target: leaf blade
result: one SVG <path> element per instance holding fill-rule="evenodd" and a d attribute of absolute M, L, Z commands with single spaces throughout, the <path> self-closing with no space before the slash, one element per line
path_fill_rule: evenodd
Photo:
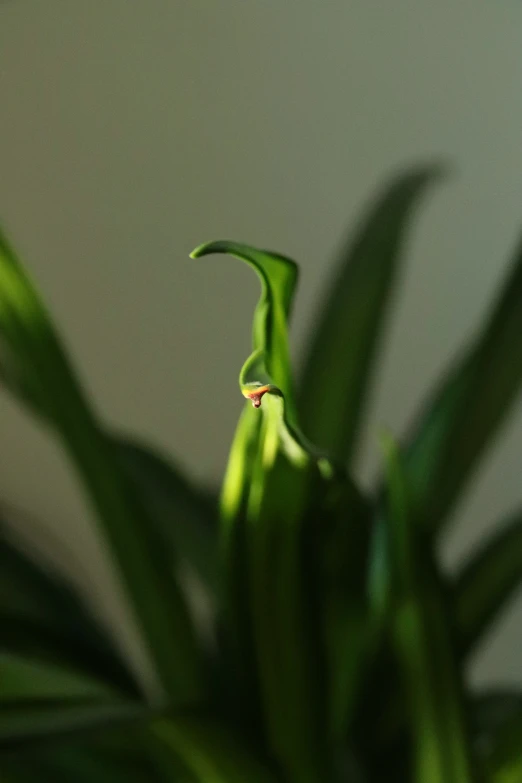
<path fill-rule="evenodd" d="M 175 700 L 198 700 L 202 694 L 201 664 L 194 633 L 183 596 L 171 572 L 171 565 L 162 545 L 154 535 L 146 512 L 137 494 L 113 457 L 110 444 L 72 371 L 63 348 L 40 299 L 6 240 L 0 234 L 0 326 L 11 362 L 18 368 L 17 377 L 23 377 L 29 400 L 36 400 L 39 409 L 47 414 L 77 470 L 97 514 L 101 532 L 109 546 L 142 635 L 155 665 L 162 689 Z"/>
<path fill-rule="evenodd" d="M 217 533 L 216 529 L 217 501 L 210 495 L 196 489 L 169 460 L 157 451 L 132 438 L 120 434 L 112 437 L 117 456 L 124 470 L 138 489 L 139 493 L 167 543 L 171 543 L 174 556 L 183 557 L 194 570 L 205 588 L 209 601 L 214 596 L 217 585 Z"/>
<path fill-rule="evenodd" d="M 91 733 L 103 735 L 108 729 L 137 722 L 148 713 L 143 706 L 135 702 L 99 701 L 94 698 L 77 698 L 70 693 L 64 698 L 49 698 L 27 699 L 12 705 L 0 705 L 0 752 L 12 751 L 18 749 L 26 749 L 56 741 L 59 745 L 66 738 L 87 735 Z"/>
<path fill-rule="evenodd" d="M 254 314 L 253 327 L 253 350 L 264 350 L 268 359 L 268 369 L 275 383 L 283 389 L 289 400 L 289 405 L 293 408 L 293 385 L 288 344 L 287 328 L 298 278 L 298 269 L 294 261 L 282 255 L 269 251 L 259 250 L 250 246 L 228 241 L 214 241 L 200 246 L 191 253 L 191 258 L 198 258 L 215 253 L 231 255 L 245 262 L 255 270 L 262 284 L 262 292 Z"/>
<path fill-rule="evenodd" d="M 301 375 L 299 406 L 303 430 L 312 441 L 342 462 L 349 462 L 353 456 L 369 386 L 373 361 L 378 347 L 399 265 L 401 249 L 413 208 L 422 192 L 440 173 L 440 167 L 426 166 L 410 171 L 394 180 L 379 197 L 359 228 L 355 238 L 338 269 L 307 350 Z"/>
<path fill-rule="evenodd" d="M 427 783 L 472 783 L 473 778 L 462 694 L 462 686 L 450 635 L 447 610 L 435 563 L 421 531 L 411 515 L 411 499 L 404 466 L 396 444 L 390 437 L 385 437 L 384 443 L 390 499 L 388 547 L 389 551 L 390 584 L 394 595 L 392 614 L 393 642 L 400 665 L 409 687 L 416 755 L 415 766 L 417 779 Z"/>
<path fill-rule="evenodd" d="M 443 525 L 491 439 L 495 436 L 519 392 L 522 382 L 522 363 L 520 359 L 520 336 L 522 332 L 522 249 L 516 253 L 511 270 L 494 304 L 485 326 L 452 366 L 440 385 L 419 416 L 407 441 L 405 456 L 416 505 L 428 529 L 435 530 Z"/>
<path fill-rule="evenodd" d="M 138 696 L 139 690 L 135 678 L 116 650 L 113 643 L 90 613 L 85 604 L 66 582 L 27 554 L 6 534 L 4 525 L 0 523 L 0 626 L 2 630 L 0 641 L 0 651 L 23 654 L 28 652 L 47 661 L 60 660 L 76 666 L 88 674 L 116 687 L 129 696 Z"/>
<path fill-rule="evenodd" d="M 493 783 L 517 783 L 521 779 L 522 769 L 522 693 L 518 691 L 493 691 L 474 698 L 470 706 L 475 722 L 477 754 L 483 769 L 487 772 L 488 778 Z"/>
<path fill-rule="evenodd" d="M 459 644 L 462 656 L 467 657 L 471 654 L 500 612 L 522 583 L 522 512 L 511 516 L 485 541 L 471 555 L 456 577 L 454 587 L 456 621 L 459 634 Z"/>
<path fill-rule="evenodd" d="M 246 750 L 243 744 L 238 742 L 236 737 L 223 726 L 205 718 L 187 716 L 160 721 L 153 724 L 152 731 L 156 737 L 179 756 L 198 783 L 266 783 L 276 783 L 271 771 Z"/>
<path fill-rule="evenodd" d="M 253 714 L 253 722 L 259 722 L 259 685 L 256 670 L 249 605 L 249 580 L 246 572 L 247 554 L 247 508 L 251 503 L 250 496 L 256 492 L 259 484 L 254 475 L 253 467 L 262 444 L 261 418 L 250 408 L 245 407 L 239 420 L 229 457 L 220 500 L 220 569 L 224 618 L 238 685 L 246 713 Z M 199 258 L 213 254 L 229 254 L 248 264 L 261 280 L 261 295 L 254 312 L 252 335 L 253 349 L 269 352 L 272 371 L 281 385 L 291 393 L 292 383 L 287 332 L 287 323 L 290 316 L 297 279 L 297 266 L 292 260 L 278 254 L 230 241 L 214 241 L 200 246 L 191 253 L 191 258 Z"/>

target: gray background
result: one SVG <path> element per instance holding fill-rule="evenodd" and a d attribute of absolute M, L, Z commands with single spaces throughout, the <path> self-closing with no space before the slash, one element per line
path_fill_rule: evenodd
<path fill-rule="evenodd" d="M 237 388 L 237 372 L 249 349 L 251 316 L 258 292 L 255 277 L 234 261 L 188 261 L 187 254 L 197 243 L 214 238 L 232 238 L 275 248 L 298 259 L 303 269 L 292 334 L 294 357 L 298 360 L 337 247 L 368 198 L 392 171 L 406 163 L 441 158 L 454 162 L 454 176 L 427 199 L 408 247 L 407 266 L 379 375 L 360 473 L 366 483 L 377 465 L 375 431 L 384 422 L 399 433 L 448 357 L 472 333 L 503 275 L 522 226 L 522 4 L 484 0 L 396 0 L 392 3 L 216 0 L 11 0 L 0 4 L 0 217 L 49 303 L 84 380 L 106 420 L 147 437 L 170 451 L 195 478 L 218 481 L 242 401 Z M 96 601 L 111 578 L 101 550 L 88 526 L 89 513 L 58 447 L 4 395 L 0 400 L 0 496 L 46 522 L 47 536 L 58 537 L 70 569 Z M 444 545 L 451 564 L 507 511 L 521 504 L 522 413 L 520 405 L 459 509 L 459 526 Z M 522 607 L 519 602 L 478 659 L 474 677 L 490 681 L 522 680 Z M 117 595 L 100 608 L 108 622 L 119 623 L 122 607 Z M 122 643 L 133 636 L 127 624 L 119 624 Z"/>

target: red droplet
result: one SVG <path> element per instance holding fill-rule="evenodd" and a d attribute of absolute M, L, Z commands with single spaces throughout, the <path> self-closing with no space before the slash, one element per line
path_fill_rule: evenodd
<path fill-rule="evenodd" d="M 259 408 L 261 405 L 261 395 L 255 395 L 251 397 L 252 403 L 252 404 L 254 408 Z"/>

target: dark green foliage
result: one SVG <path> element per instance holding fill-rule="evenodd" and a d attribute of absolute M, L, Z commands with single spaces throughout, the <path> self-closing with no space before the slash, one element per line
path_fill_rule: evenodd
<path fill-rule="evenodd" d="M 156 687 L 145 689 L 112 637 L 67 579 L 22 548 L 6 520 L 0 526 L 0 782 L 7 783 L 90 781 L 173 783 L 516 783 L 522 781 L 522 697 L 514 690 L 483 694 L 469 691 L 466 674 L 470 658 L 522 580 L 522 526 L 518 512 L 474 553 L 454 577 L 444 572 L 438 556 L 439 535 L 473 470 L 517 396 L 522 378 L 522 256 L 517 255 L 505 287 L 483 329 L 446 374 L 402 445 L 383 435 L 384 477 L 372 493 L 362 493 L 349 474 L 374 365 L 413 213 L 420 196 L 439 173 L 432 165 L 407 172 L 390 183 L 368 213 L 341 264 L 309 347 L 297 391 L 289 359 L 288 326 L 297 280 L 297 265 L 285 256 L 222 240 L 199 247 L 192 257 L 229 253 L 255 268 L 263 288 L 253 319 L 252 353 L 240 372 L 240 389 L 247 400 L 237 428 L 219 502 L 211 492 L 194 486 L 163 456 L 123 435 L 106 430 L 79 384 L 43 304 L 5 239 L 0 239 L 0 376 L 4 385 L 60 439 L 84 485 L 155 675 Z M 210 606 L 208 634 L 198 631 L 186 593 L 186 571 L 196 576 Z"/>

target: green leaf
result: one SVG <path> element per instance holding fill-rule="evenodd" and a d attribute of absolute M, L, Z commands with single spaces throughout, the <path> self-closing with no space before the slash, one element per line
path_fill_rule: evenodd
<path fill-rule="evenodd" d="M 240 376 L 240 390 L 259 412 L 249 407 L 242 416 L 232 452 L 223 493 L 225 520 L 223 537 L 230 547 L 230 529 L 235 530 L 236 566 L 225 559 L 225 575 L 234 574 L 232 594 L 241 598 L 239 630 L 245 634 L 244 649 L 253 661 L 255 687 L 260 687 L 264 718 L 269 744 L 288 775 L 304 782 L 328 779 L 331 770 L 324 751 L 331 724 L 321 685 L 325 677 L 320 648 L 324 641 L 324 617 L 315 615 L 321 559 L 311 545 L 322 537 L 309 513 L 313 508 L 321 519 L 320 505 L 343 488 L 352 493 L 354 502 L 361 497 L 342 469 L 315 448 L 302 436 L 297 425 L 289 376 L 287 320 L 296 274 L 294 266 L 273 253 L 268 260 L 258 251 L 228 243 L 215 243 L 195 252 L 229 251 L 252 264 L 262 279 L 263 291 L 254 316 L 253 353 L 244 364 Z M 339 668 L 344 664 L 340 655 L 334 663 Z M 326 690 L 333 690 L 331 681 Z"/>
<path fill-rule="evenodd" d="M 517 720 L 522 713 L 522 691 L 503 689 L 491 689 L 472 695 L 469 704 L 470 716 L 475 746 L 482 754 L 490 752 L 491 748 L 497 737 L 513 720 Z"/>
<path fill-rule="evenodd" d="M 97 514 L 101 532 L 109 546 L 142 635 L 152 658 L 163 690 L 177 703 L 201 699 L 203 682 L 200 656 L 182 592 L 173 575 L 170 559 L 138 494 L 114 457 L 111 445 L 72 371 L 68 360 L 44 307 L 5 239 L 0 238 L 0 329 L 8 366 L 16 369 L 11 374 L 22 380 L 26 395 L 48 418 L 77 469 Z"/>
<path fill-rule="evenodd" d="M 487 779 L 493 783 L 518 783 L 522 778 L 522 693 L 513 691 L 493 691 L 474 698 L 471 707 L 474 720 L 476 750 L 481 767 L 487 774 Z"/>
<path fill-rule="evenodd" d="M 29 652 L 33 656 L 49 662 L 63 662 L 75 667 L 131 696 L 138 695 L 137 684 L 108 637 L 88 611 L 84 603 L 66 582 L 27 555 L 8 538 L 0 523 L 0 651 L 23 654 Z"/>
<path fill-rule="evenodd" d="M 389 508 L 387 536 L 389 580 L 393 596 L 392 623 L 392 635 L 396 652 L 410 696 L 412 724 L 414 734 L 416 779 L 425 783 L 470 783 L 473 779 L 470 761 L 461 684 L 452 643 L 445 598 L 432 554 L 411 512 L 411 497 L 404 466 L 396 444 L 387 436 L 382 440 L 386 459 L 389 497 Z"/>
<path fill-rule="evenodd" d="M 116 458 L 140 495 L 141 500 L 167 543 L 173 544 L 174 552 L 186 558 L 195 570 L 211 596 L 215 588 L 217 548 L 216 536 L 212 528 L 215 520 L 214 499 L 207 493 L 196 490 L 174 466 L 163 456 L 126 435 L 115 433 L 107 436 L 114 446 Z M 0 380 L 17 398 L 31 409 L 33 413 L 46 420 L 49 413 L 41 407 L 41 402 L 32 395 L 5 354 L 0 357 Z"/>
<path fill-rule="evenodd" d="M 360 599 L 341 591 L 346 603 L 341 613 L 337 604 L 331 611 L 339 571 L 318 575 L 323 563 L 316 551 L 305 554 L 312 542 L 326 548 L 322 537 L 325 520 L 331 505 L 338 504 L 354 528 L 351 540 L 357 539 L 357 527 L 366 509 L 364 501 L 342 467 L 334 465 L 325 455 L 314 449 L 290 422 L 286 412 L 286 397 L 267 372 L 265 352 L 257 350 L 247 360 L 240 373 L 240 385 L 243 393 L 263 414 L 261 447 L 254 468 L 247 512 L 250 525 L 248 556 L 254 631 L 265 709 L 271 740 L 288 774 L 302 780 L 321 780 L 333 774 L 323 753 L 325 738 L 332 730 L 337 737 L 342 734 L 362 657 L 356 654 L 357 664 L 348 664 L 356 641 L 349 634 L 361 632 L 361 609 L 354 616 L 353 607 Z M 329 668 L 327 675 L 322 669 L 317 637 L 324 637 Z M 326 601 L 317 617 L 311 609 L 322 587 Z M 323 689 L 317 686 L 327 676 L 327 705 Z M 311 518 L 314 510 L 321 519 L 320 530 Z"/>
<path fill-rule="evenodd" d="M 288 341 L 288 325 L 298 274 L 297 266 L 294 261 L 276 253 L 260 250 L 230 241 L 215 241 L 198 246 L 190 255 L 194 259 L 213 254 L 229 254 L 245 262 L 255 270 L 261 282 L 261 295 L 254 312 L 252 343 L 254 352 L 261 352 L 267 363 L 267 369 L 274 383 L 285 393 L 289 411 L 293 409 L 291 372 Z M 222 492 L 221 507 L 223 523 L 223 538 L 225 542 L 233 541 L 234 520 L 240 517 L 246 501 L 250 484 L 250 469 L 258 446 L 260 418 L 255 416 L 252 411 L 245 411 L 241 417 L 232 447 Z"/>
<path fill-rule="evenodd" d="M 298 277 L 297 265 L 290 258 L 268 251 L 258 250 L 248 246 L 228 241 L 215 241 L 200 246 L 191 253 L 191 258 L 199 258 L 210 254 L 221 253 L 229 254 L 249 264 L 259 276 L 262 287 L 261 297 L 256 307 L 253 324 L 253 350 L 265 351 L 268 371 L 277 386 L 282 389 L 287 397 L 290 408 L 294 406 L 292 382 L 287 330 L 294 295 Z"/>
<path fill-rule="evenodd" d="M 112 438 L 120 463 L 138 491 L 143 502 L 167 542 L 171 542 L 175 554 L 179 557 L 184 557 L 206 587 L 208 599 L 214 598 L 217 585 L 217 500 L 211 495 L 195 488 L 167 458 L 156 451 L 120 434 Z"/>
<path fill-rule="evenodd" d="M 522 582 L 522 513 L 513 515 L 473 552 L 467 562 L 457 575 L 454 587 L 454 604 L 461 651 L 464 657 L 472 653 Z"/>
<path fill-rule="evenodd" d="M 318 322 L 314 325 L 300 381 L 299 408 L 303 430 L 311 440 L 342 462 L 351 461 L 355 450 L 365 404 L 368 399 L 372 368 L 379 344 L 399 267 L 405 239 L 414 208 L 423 192 L 440 174 L 440 167 L 425 166 L 407 172 L 393 181 L 379 197 L 360 226 L 354 240 L 343 255 Z"/>
<path fill-rule="evenodd" d="M 252 408 L 245 408 L 238 424 L 231 449 L 221 494 L 220 565 L 224 619 L 227 631 L 227 640 L 246 710 L 258 713 L 258 687 L 255 669 L 252 630 L 249 615 L 249 594 L 246 549 L 246 510 L 254 489 L 253 467 L 260 448 L 261 419 Z M 279 385 L 291 394 L 292 385 L 287 332 L 287 322 L 290 315 L 293 295 L 297 280 L 297 268 L 294 262 L 278 254 L 259 250 L 233 242 L 219 241 L 205 244 L 193 251 L 191 258 L 197 258 L 215 253 L 229 253 L 251 266 L 259 276 L 261 283 L 261 294 L 253 319 L 253 349 L 265 351 L 270 358 L 270 370 Z"/>
<path fill-rule="evenodd" d="M 85 737 L 76 736 L 76 726 L 69 736 L 60 735 L 36 737 L 28 752 L 28 745 L 14 746 L 6 756 L 7 768 L 17 781 L 21 775 L 23 781 L 51 781 L 55 783 L 170 783 L 193 783 L 194 779 L 184 772 L 175 756 L 153 739 L 146 723 L 136 721 L 135 717 L 100 711 L 99 722 L 84 723 Z"/>
<path fill-rule="evenodd" d="M 287 398 L 282 388 L 278 386 L 269 374 L 267 367 L 269 362 L 266 351 L 260 350 L 255 350 L 246 361 L 242 368 L 240 375 L 240 386 L 243 396 L 250 400 L 254 408 L 260 408 L 264 399 L 266 400 L 263 411 L 268 411 L 274 423 L 275 438 L 273 453 L 274 458 L 278 446 L 282 449 L 291 463 L 295 464 L 297 468 L 303 467 L 312 462 L 316 464 L 320 472 L 327 478 L 331 478 L 335 474 L 346 474 L 342 466 L 335 466 L 326 454 L 319 451 L 307 440 L 296 425 L 292 424 L 288 410 Z M 265 459 L 265 468 L 270 468 L 269 462 Z"/>
<path fill-rule="evenodd" d="M 8 704 L 26 699 L 47 698 L 67 698 L 114 699 L 118 698 L 118 693 L 110 686 L 90 677 L 81 670 L 66 666 L 63 662 L 51 663 L 33 658 L 29 655 L 24 656 L 0 652 L 0 705 Z"/>
<path fill-rule="evenodd" d="M 432 530 L 444 522 L 483 453 L 502 423 L 519 392 L 522 379 L 521 341 L 522 329 L 522 252 L 518 251 L 510 274 L 485 326 L 477 338 L 453 365 L 420 417 L 409 439 L 405 455 L 416 506 L 424 524 Z"/>
<path fill-rule="evenodd" d="M 148 716 L 143 706 L 136 703 L 114 700 L 100 700 L 95 693 L 85 689 L 85 694 L 71 690 L 67 691 L 67 673 L 61 681 L 57 672 L 51 672 L 52 680 L 51 685 L 62 684 L 62 696 L 58 695 L 57 689 L 48 688 L 52 696 L 45 696 L 43 686 L 44 669 L 40 669 L 37 675 L 41 677 L 42 686 L 39 697 L 21 698 L 21 694 L 12 702 L 0 703 L 0 751 L 32 748 L 39 745 L 45 747 L 52 741 L 60 744 L 67 738 L 97 733 L 102 736 L 120 726 L 128 726 Z M 34 670 L 31 674 L 34 680 Z"/>
<path fill-rule="evenodd" d="M 188 716 L 155 722 L 151 728 L 155 736 L 174 752 L 183 762 L 198 783 L 263 783 L 275 783 L 275 779 L 269 768 L 264 766 L 254 755 L 249 753 L 246 743 L 241 742 L 221 724 L 217 724 L 210 719 Z"/>
<path fill-rule="evenodd" d="M 109 687 L 122 695 L 137 697 L 140 692 L 119 659 L 106 647 L 89 647 L 83 645 L 80 638 L 71 636 L 65 627 L 61 632 L 55 632 L 48 627 L 44 621 L 22 618 L 12 614 L 0 612 L 0 626 L 1 630 L 0 653 L 31 658 L 39 663 L 74 669 L 91 679 Z M 0 684 L 0 699 L 2 689 Z"/>

